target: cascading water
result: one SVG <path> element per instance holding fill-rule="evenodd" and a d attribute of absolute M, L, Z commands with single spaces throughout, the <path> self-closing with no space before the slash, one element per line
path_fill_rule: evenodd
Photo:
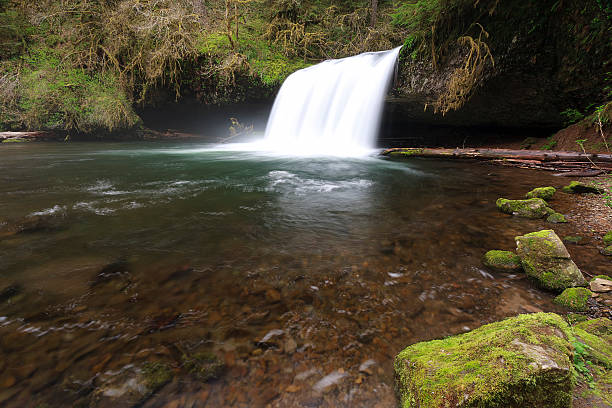
<path fill-rule="evenodd" d="M 344 59 L 330 60 L 295 72 L 285 80 L 276 98 L 267 124 L 264 141 L 268 149 L 295 154 L 317 154 L 351 156 L 364 154 L 374 147 L 381 116 L 384 99 L 389 84 L 394 73 L 400 48 L 387 51 L 366 53 Z"/>

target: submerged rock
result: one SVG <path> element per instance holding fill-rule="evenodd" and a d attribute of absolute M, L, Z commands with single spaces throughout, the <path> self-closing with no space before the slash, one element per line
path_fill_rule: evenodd
<path fill-rule="evenodd" d="M 569 194 L 582 194 L 586 193 L 601 194 L 605 191 L 600 188 L 595 186 L 591 186 L 577 181 L 572 181 L 569 185 L 562 188 L 562 191 Z"/>
<path fill-rule="evenodd" d="M 555 291 L 561 291 L 569 287 L 586 286 L 587 282 L 581 272 L 576 265 L 571 259 L 570 255 L 560 239 L 553 230 L 542 230 L 542 231 L 530 233 L 523 236 L 515 237 L 517 245 L 517 253 L 521 260 L 522 265 L 527 275 L 538 281 L 541 286 L 547 289 Z"/>
<path fill-rule="evenodd" d="M 547 217 L 547 222 L 556 223 L 567 223 L 567 221 L 564 215 L 555 212 Z"/>
<path fill-rule="evenodd" d="M 526 198 L 530 199 L 533 198 L 540 198 L 544 200 L 550 200 L 554 195 L 556 191 L 557 190 L 553 187 L 550 186 L 546 187 L 542 187 L 536 188 L 527 193 L 526 194 Z"/>
<path fill-rule="evenodd" d="M 184 366 L 187 370 L 201 381 L 205 382 L 210 380 L 219 378 L 225 367 L 224 363 L 214 353 L 208 352 L 203 352 L 190 355 L 183 355 L 182 359 Z"/>
<path fill-rule="evenodd" d="M 571 310 L 577 312 L 583 312 L 588 310 L 588 300 L 592 297 L 592 292 L 585 288 L 580 287 L 576 288 L 567 288 L 559 295 L 554 299 L 554 303 L 558 304 Z"/>
<path fill-rule="evenodd" d="M 107 407 L 111 408 L 118 407 L 124 407 L 138 406 L 155 392 L 172 379 L 172 371 L 166 364 L 159 362 L 148 362 L 140 367 L 129 365 L 116 372 L 108 371 L 101 375 L 98 379 L 100 383 L 92 394 L 91 401 L 89 406 L 98 408 Z"/>
<path fill-rule="evenodd" d="M 563 239 L 564 242 L 574 244 L 580 244 L 584 239 L 583 237 L 579 236 L 565 236 Z"/>
<path fill-rule="evenodd" d="M 401 407 L 435 408 L 448 406 L 457 407 L 571 407 L 574 369 L 572 362 L 571 336 L 569 327 L 559 315 L 546 313 L 523 314 L 500 322 L 486 325 L 467 333 L 439 340 L 418 343 L 406 348 L 396 357 L 394 365 Z"/>
<path fill-rule="evenodd" d="M 539 198 L 535 198 L 524 200 L 510 200 L 503 198 L 496 200 L 496 204 L 499 210 L 507 214 L 515 215 L 520 217 L 536 219 L 543 218 L 556 212 L 548 207 L 546 202 Z"/>
<path fill-rule="evenodd" d="M 491 269 L 503 272 L 516 272 L 522 270 L 521 259 L 513 252 L 509 251 L 495 250 L 491 250 L 486 253 L 483 257 L 483 264 Z"/>

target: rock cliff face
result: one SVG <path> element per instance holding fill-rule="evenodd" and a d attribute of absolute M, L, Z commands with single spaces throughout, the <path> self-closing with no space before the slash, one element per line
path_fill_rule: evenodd
<path fill-rule="evenodd" d="M 498 2 L 492 13 L 464 12 L 471 15 L 460 15 L 448 21 L 467 21 L 471 23 L 461 25 L 446 38 L 434 38 L 434 43 L 447 41 L 445 53 L 436 57 L 435 68 L 431 53 L 416 52 L 407 47 L 403 50 L 399 66 L 399 73 L 393 94 L 389 101 L 396 116 L 408 121 L 454 126 L 485 126 L 504 127 L 561 128 L 565 122 L 562 112 L 568 109 L 584 110 L 589 104 L 600 104 L 611 96 L 605 88 L 612 69 L 612 43 L 610 30 L 612 6 L 605 6 L 605 2 L 526 1 L 522 2 Z M 455 71 L 465 66 L 470 50 L 470 46 L 462 46 L 454 39 L 469 35 L 476 39 L 480 31 L 489 35 L 482 35 L 482 39 L 489 47 L 494 63 L 488 62 L 470 93 L 470 97 L 463 106 L 444 115 L 434 112 L 433 106 L 440 96 L 448 92 L 449 81 Z M 486 9 L 496 2 L 481 2 L 476 8 Z"/>

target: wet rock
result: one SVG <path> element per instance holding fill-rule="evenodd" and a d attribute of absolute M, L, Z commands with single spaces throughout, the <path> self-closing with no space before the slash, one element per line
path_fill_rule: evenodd
<path fill-rule="evenodd" d="M 602 188 L 585 184 L 577 181 L 572 181 L 569 185 L 562 188 L 562 191 L 569 194 L 581 194 L 590 193 L 597 194 L 601 194 L 605 191 Z"/>
<path fill-rule="evenodd" d="M 551 230 L 542 230 L 542 231 L 530 233 L 523 236 L 515 237 L 517 245 L 517 253 L 520 258 L 524 269 L 528 276 L 532 277 L 544 288 L 555 291 L 561 291 L 569 287 L 586 286 L 587 282 L 581 272 L 572 260 L 567 250 L 558 236 Z"/>
<path fill-rule="evenodd" d="M 333 387 L 338 384 L 341 380 L 347 376 L 343 369 L 338 369 L 327 375 L 320 380 L 314 384 L 313 389 L 316 392 L 323 393 L 329 391 Z"/>
<path fill-rule="evenodd" d="M 285 353 L 290 354 L 294 354 L 297 349 L 297 345 L 296 341 L 292 338 L 290 338 L 285 342 L 284 347 L 284 349 Z"/>
<path fill-rule="evenodd" d="M 60 213 L 33 215 L 22 218 L 13 222 L 6 222 L 0 226 L 0 236 L 7 236 L 24 233 L 31 233 L 55 231 L 62 229 L 64 226 L 65 217 L 63 212 L 58 212 Z"/>
<path fill-rule="evenodd" d="M 268 289 L 265 293 L 266 300 L 273 303 L 278 302 L 281 300 L 281 294 L 275 289 Z"/>
<path fill-rule="evenodd" d="M 600 278 L 596 277 L 595 279 L 591 280 L 589 285 L 592 292 L 604 293 L 611 292 L 612 290 L 612 280 Z"/>
<path fill-rule="evenodd" d="M 577 312 L 585 312 L 588 308 L 588 300 L 592 297 L 592 292 L 585 288 L 580 287 L 578 288 L 568 288 L 564 290 L 561 294 L 554 299 L 554 303 L 558 304 L 571 310 Z"/>
<path fill-rule="evenodd" d="M 536 198 L 540 198 L 547 201 L 551 199 L 554 195 L 556 191 L 557 190 L 553 187 L 550 186 L 546 187 L 542 187 L 536 188 L 532 190 L 525 195 L 527 199 Z"/>
<path fill-rule="evenodd" d="M 371 359 L 369 359 L 362 363 L 359 368 L 359 372 L 362 373 L 372 376 L 374 373 L 373 367 L 376 365 L 376 361 Z"/>
<path fill-rule="evenodd" d="M 483 260 L 483 264 L 489 268 L 499 271 L 504 272 L 517 272 L 522 270 L 521 260 L 516 254 L 510 251 L 492 250 L 484 254 Z"/>
<path fill-rule="evenodd" d="M 497 208 L 504 213 L 526 218 L 537 219 L 543 218 L 554 213 L 554 210 L 548 207 L 546 202 L 539 198 L 535 198 L 524 200 L 510 200 L 501 198 L 496 201 Z"/>
<path fill-rule="evenodd" d="M 440 340 L 418 343 L 406 348 L 396 357 L 394 365 L 400 406 L 418 406 L 423 408 L 448 406 L 449 402 L 455 407 L 540 406 L 566 408 L 571 406 L 573 386 L 573 368 L 569 326 L 559 315 L 546 313 L 528 314 L 486 325 L 467 333 Z"/>
<path fill-rule="evenodd" d="M 90 286 L 93 287 L 112 281 L 120 280 L 125 282 L 126 286 L 129 284 L 130 270 L 130 266 L 128 262 L 124 260 L 119 260 L 109 264 L 105 266 L 98 272 L 96 274 L 92 281 L 91 280 Z"/>
<path fill-rule="evenodd" d="M 564 215 L 559 213 L 557 213 L 555 212 L 547 217 L 546 221 L 552 223 L 567 223 L 567 221 Z"/>
<path fill-rule="evenodd" d="M 103 408 L 114 408 L 118 406 L 134 406 L 138 405 L 148 398 L 148 397 L 172 379 L 172 372 L 166 364 L 158 362 L 154 363 L 146 363 L 140 368 L 130 365 L 124 367 L 116 372 L 108 371 L 101 375 L 99 379 L 100 383 L 94 391 L 91 397 L 90 407 Z"/>
<path fill-rule="evenodd" d="M 210 380 L 219 378 L 224 370 L 225 366 L 223 361 L 213 353 L 209 352 L 203 352 L 190 355 L 183 355 L 182 359 L 185 369 L 195 376 L 201 381 L 205 382 Z"/>
<path fill-rule="evenodd" d="M 0 303 L 5 302 L 17 295 L 21 294 L 23 290 L 21 286 L 17 284 L 13 284 L 0 289 Z"/>

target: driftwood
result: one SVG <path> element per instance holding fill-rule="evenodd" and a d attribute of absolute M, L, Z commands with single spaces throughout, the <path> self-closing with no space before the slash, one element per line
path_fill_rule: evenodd
<path fill-rule="evenodd" d="M 540 169 L 559 172 L 554 175 L 578 177 L 596 176 L 606 172 L 612 172 L 612 154 L 595 154 L 578 152 L 535 150 L 486 149 L 471 148 L 467 149 L 423 148 L 393 148 L 384 150 L 381 154 L 385 156 L 400 157 L 452 158 L 486 160 L 499 164 L 525 168 Z"/>

